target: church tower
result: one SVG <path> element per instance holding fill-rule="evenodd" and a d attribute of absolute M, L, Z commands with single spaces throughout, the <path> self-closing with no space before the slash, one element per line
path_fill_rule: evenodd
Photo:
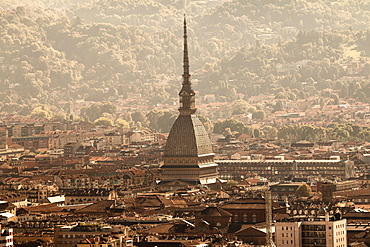
<path fill-rule="evenodd" d="M 203 125 L 195 113 L 196 112 L 195 103 L 195 92 L 192 90 L 189 69 L 189 64 L 187 40 L 187 32 L 186 19 L 184 16 L 184 43 L 182 87 L 179 93 L 180 102 L 179 113 L 180 113 L 173 126 L 168 137 L 164 153 L 164 163 L 161 168 L 161 184 L 167 184 L 183 182 L 184 184 L 195 185 L 206 185 L 215 184 L 218 176 L 217 164 L 214 161 L 214 155 L 209 137 Z M 171 188 L 176 188 L 176 186 L 171 186 Z"/>

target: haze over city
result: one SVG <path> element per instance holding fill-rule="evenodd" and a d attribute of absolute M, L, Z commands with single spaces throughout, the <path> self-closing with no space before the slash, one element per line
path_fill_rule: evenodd
<path fill-rule="evenodd" d="M 370 3 L 358 0 L 178 0 L 60 0 L 11 1 L 0 0 L 0 246 L 291 246 L 370 246 L 370 191 L 368 186 L 370 157 Z"/>

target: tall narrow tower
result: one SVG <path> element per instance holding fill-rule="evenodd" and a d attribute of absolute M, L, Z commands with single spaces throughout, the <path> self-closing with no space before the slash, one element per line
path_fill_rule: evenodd
<path fill-rule="evenodd" d="M 183 66 L 183 78 L 182 87 L 179 93 L 180 103 L 179 111 L 180 113 L 173 126 L 168 137 L 164 153 L 164 164 L 161 168 L 161 183 L 164 184 L 176 181 L 182 181 L 187 184 L 192 185 L 202 184 L 206 185 L 215 183 L 218 176 L 217 165 L 214 161 L 214 155 L 209 137 L 203 125 L 199 119 L 195 114 L 196 110 L 195 105 L 195 92 L 192 90 L 189 69 L 189 63 L 187 39 L 187 32 L 186 19 L 184 16 L 184 43 Z"/>

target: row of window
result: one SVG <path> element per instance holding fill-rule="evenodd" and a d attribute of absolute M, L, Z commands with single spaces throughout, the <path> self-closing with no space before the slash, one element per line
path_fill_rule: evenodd
<path fill-rule="evenodd" d="M 282 244 L 284 245 L 285 244 L 293 244 L 293 240 L 282 240 Z"/>
<path fill-rule="evenodd" d="M 345 241 L 345 238 L 343 237 L 339 238 L 337 238 L 336 241 L 336 243 L 339 243 Z"/>
<path fill-rule="evenodd" d="M 233 215 L 233 221 L 236 223 L 240 222 L 239 221 L 239 216 L 240 215 L 237 214 Z M 243 214 L 243 222 L 251 222 L 249 221 L 248 220 L 248 214 Z M 258 215 L 254 214 L 252 216 L 252 222 L 255 223 L 257 222 L 257 216 Z"/>
<path fill-rule="evenodd" d="M 291 227 L 286 226 L 285 229 L 286 230 L 290 230 L 288 229 L 292 230 L 293 230 L 293 229 L 292 225 Z M 280 230 L 284 230 L 284 226 L 280 227 L 283 228 Z"/>
<path fill-rule="evenodd" d="M 282 237 L 289 237 L 289 233 L 283 234 L 285 233 L 282 233 Z M 293 237 L 293 233 L 290 233 L 290 237 Z"/>
<path fill-rule="evenodd" d="M 318 238 L 325 238 L 326 236 L 326 232 L 303 232 L 302 235 L 304 237 L 309 237 L 313 238 L 311 237 Z"/>
<path fill-rule="evenodd" d="M 337 231 L 335 235 L 337 236 L 340 235 L 344 235 L 345 233 L 345 231 Z"/>
<path fill-rule="evenodd" d="M 345 228 L 345 224 L 337 224 L 339 225 L 335 225 L 336 230 L 338 228 Z"/>
<path fill-rule="evenodd" d="M 326 229 L 325 225 L 303 225 L 302 227 L 302 231 L 326 231 Z"/>
<path fill-rule="evenodd" d="M 312 246 L 319 245 L 325 245 L 326 243 L 326 239 L 302 239 L 302 244 L 308 244 Z"/>

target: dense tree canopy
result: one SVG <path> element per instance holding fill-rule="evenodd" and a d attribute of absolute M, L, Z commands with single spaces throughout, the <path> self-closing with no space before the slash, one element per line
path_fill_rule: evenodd
<path fill-rule="evenodd" d="M 270 107 L 272 112 L 284 111 L 286 106 L 280 101 L 306 99 L 312 96 L 320 97 L 320 106 L 342 103 L 350 99 L 367 102 L 370 97 L 370 59 L 370 13 L 369 2 L 358 0 L 346 0 L 334 2 L 329 0 L 307 1 L 276 0 L 246 1 L 235 0 L 213 5 L 198 5 L 198 1 L 156 0 L 93 1 L 89 0 L 33 0 L 34 6 L 27 6 L 20 0 L 11 1 L 0 0 L 0 88 L 0 108 L 2 112 L 61 119 L 72 114 L 93 122 L 102 117 L 108 118 L 118 125 L 127 126 L 124 122 L 115 120 L 122 118 L 133 127 L 138 125 L 168 132 L 177 114 L 160 106 L 171 106 L 178 101 L 178 92 L 182 70 L 182 49 L 183 15 L 185 7 L 188 17 L 189 51 L 192 75 L 198 99 L 208 94 L 214 95 L 216 102 L 233 102 L 231 115 L 252 113 L 253 120 L 263 120 L 266 116 L 264 107 Z M 335 126 L 273 126 L 259 130 L 255 134 L 266 137 L 310 141 L 335 138 L 339 140 L 369 139 L 368 129 L 360 126 L 357 132 L 339 125 Z M 217 121 L 213 128 L 216 133 L 223 133 L 227 127 L 233 132 L 253 134 L 254 130 L 243 122 L 231 119 Z M 270 95 L 276 99 L 276 105 L 251 106 L 247 102 L 251 96 Z M 117 114 L 122 101 L 136 99 L 132 103 Z M 202 119 L 208 131 L 212 129 L 212 123 L 206 119 Z M 82 101 L 79 108 L 70 102 Z M 140 106 L 149 106 L 148 110 L 142 111 Z M 50 112 L 61 112 L 55 116 Z"/>
<path fill-rule="evenodd" d="M 4 65 L 0 83 L 4 88 L 15 89 L 18 97 L 24 102 L 34 97 L 54 105 L 61 99 L 81 99 L 101 101 L 130 93 L 139 93 L 148 97 L 151 104 L 164 103 L 175 96 L 172 83 L 164 87 L 154 86 L 164 78 L 176 78 L 181 72 L 181 6 L 177 1 L 118 1 L 101 0 L 96 2 L 82 1 L 72 7 L 72 1 L 66 1 L 60 6 L 70 6 L 67 15 L 52 9 L 36 7 L 17 7 L 0 13 L 2 35 L 0 41 L 4 49 L 0 52 Z M 336 4 L 322 0 L 313 2 L 305 1 L 237 1 L 226 2 L 205 13 L 189 8 L 193 16 L 189 18 L 190 53 L 193 69 L 201 80 L 196 87 L 204 94 L 215 93 L 218 99 L 232 101 L 237 99 L 238 92 L 248 96 L 270 93 L 275 94 L 277 98 L 287 98 L 291 99 L 308 96 L 326 88 L 332 88 L 337 85 L 336 80 L 347 74 L 339 64 L 345 60 L 355 63 L 370 51 L 368 25 L 370 21 L 367 4 L 360 1 L 342 1 Z M 276 62 L 281 64 L 295 62 L 300 69 L 296 73 L 280 76 L 274 67 Z M 250 21 L 255 21 L 276 38 L 270 42 L 257 36 L 263 37 L 263 32 L 257 34 Z M 357 82 L 360 87 L 355 87 L 354 93 L 361 99 L 366 100 L 370 90 L 360 91 L 370 86 L 365 82 Z M 39 6 L 57 7 L 57 1 L 40 1 Z M 348 85 L 342 84 L 340 97 L 348 97 Z M 367 76 L 370 72 L 370 64 L 358 72 Z M 348 60 L 348 54 L 351 50 L 359 52 L 353 52 L 352 60 Z M 5 91 L 0 94 L 0 100 L 10 93 Z M 4 2 L 0 2 L 2 8 L 11 8 Z M 51 90 L 58 93 L 49 94 Z M 244 109 L 236 109 L 235 113 Z"/>
<path fill-rule="evenodd" d="M 99 118 L 103 116 L 103 114 L 108 114 L 108 116 L 112 119 L 113 117 L 116 113 L 116 107 L 110 102 L 97 102 L 92 105 L 86 108 L 81 109 L 81 115 L 83 116 L 87 116 L 90 121 L 94 121 Z"/>

